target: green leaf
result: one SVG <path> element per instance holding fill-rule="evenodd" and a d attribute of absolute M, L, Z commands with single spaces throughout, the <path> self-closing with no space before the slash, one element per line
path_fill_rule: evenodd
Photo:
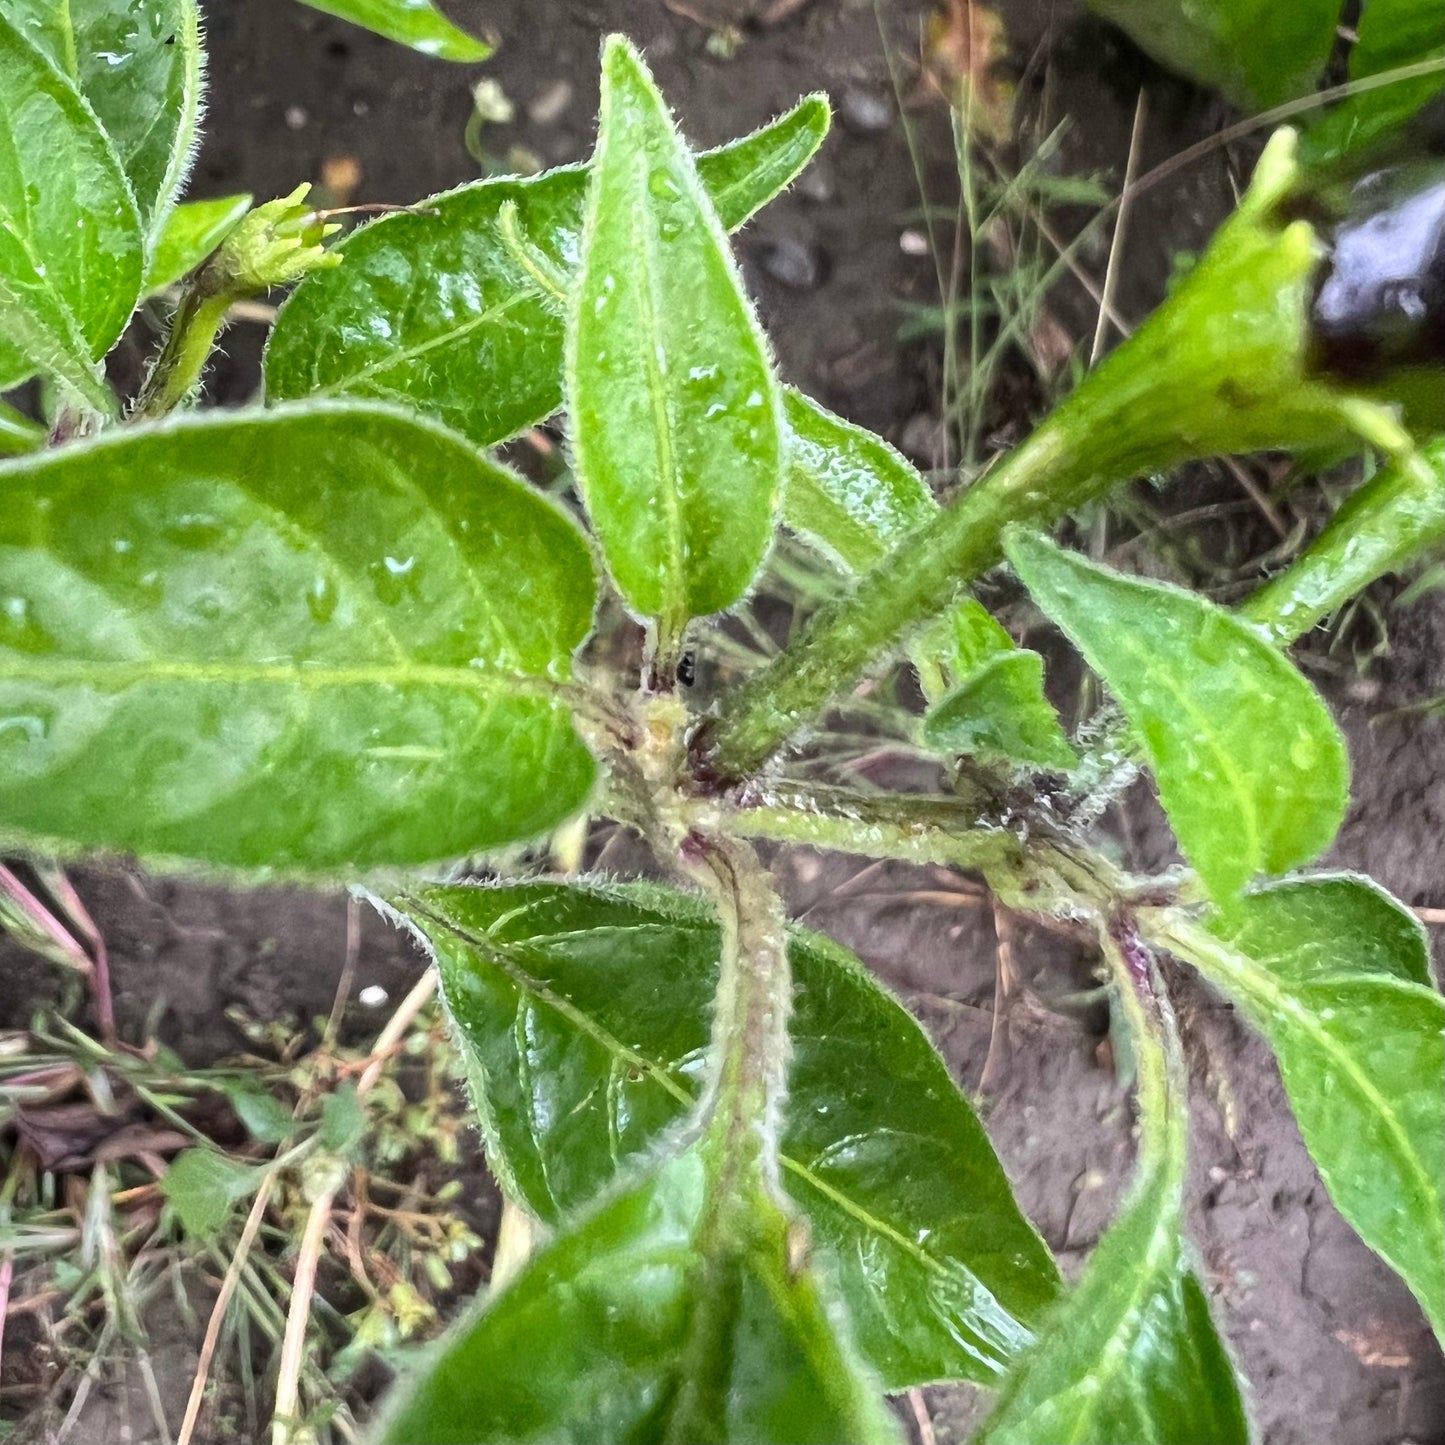
<path fill-rule="evenodd" d="M 1312 165 L 1369 148 L 1403 126 L 1445 88 L 1445 41 L 1435 0 L 1367 0 L 1356 26 L 1358 40 L 1349 55 L 1350 81 L 1359 81 L 1426 60 L 1439 61 L 1433 72 L 1349 96 L 1305 131 L 1301 147 L 1302 161 Z"/>
<path fill-rule="evenodd" d="M 221 1082 L 217 1085 L 225 1095 L 248 1133 L 258 1142 L 270 1144 L 280 1143 L 296 1132 L 297 1126 L 290 1109 L 280 1099 L 255 1087 L 251 1081 L 245 1078 Z"/>
<path fill-rule="evenodd" d="M 788 428 L 788 459 L 783 514 L 787 526 L 848 572 L 864 573 L 883 558 L 892 543 L 929 519 L 937 509 L 932 494 L 920 474 L 895 450 L 874 433 L 841 419 L 790 387 L 784 390 L 785 417 Z"/>
<path fill-rule="evenodd" d="M 1118 938 L 1112 950 L 1118 1005 L 1126 1021 L 1137 1064 L 1141 1128 L 1136 1180 L 1127 1201 L 1093 1253 L 1081 1281 L 1042 1323 L 1038 1343 L 1018 1361 L 999 1393 L 995 1409 L 978 1438 L 978 1445 L 1200 1445 L 1245 1445 L 1249 1431 L 1233 1368 L 1212 1320 L 1206 1297 L 1187 1256 L 1182 1217 L 1189 1114 L 1187 1073 L 1171 1013 L 1155 990 L 1153 968 L 1136 935 L 1130 947 Z"/>
<path fill-rule="evenodd" d="M 320 1135 L 321 1144 L 328 1152 L 344 1157 L 352 1157 L 365 1135 L 367 1118 L 364 1107 L 354 1085 L 349 1084 L 328 1095 L 323 1102 Z"/>
<path fill-rule="evenodd" d="M 4 14 L 0 14 L 0 392 L 39 370 L 62 382 L 97 410 L 112 412 L 115 402 L 94 364 L 120 335 L 140 293 L 143 267 L 141 224 L 128 181 L 105 134 L 70 82 L 29 42 Z"/>
<path fill-rule="evenodd" d="M 1403 569 L 1423 555 L 1438 555 L 1445 544 L 1445 437 L 1437 437 L 1422 445 L 1416 455 L 1397 459 L 1384 466 L 1349 497 L 1321 533 L 1282 572 L 1239 604 L 1239 614 L 1267 631 L 1275 640 L 1285 644 L 1299 637 L 1382 574 Z"/>
<path fill-rule="evenodd" d="M 202 94 L 202 57 L 198 16 L 194 0 L 8 0 L 7 13 L 12 22 L 68 77 L 88 104 L 109 139 L 131 185 L 146 230 L 154 231 L 182 188 L 195 147 Z"/>
<path fill-rule="evenodd" d="M 155 242 L 144 283 L 146 292 L 153 293 L 179 281 L 201 264 L 225 239 L 250 209 L 253 198 L 247 193 L 213 199 L 194 201 L 178 205 L 170 211 Z"/>
<path fill-rule="evenodd" d="M 978 1445 L 1051 1445 L 1085 1441 L 1092 1445 L 1242 1445 L 1250 1436 L 1233 1369 L 1210 1315 L 1207 1298 L 1185 1256 L 1177 1188 L 1162 1171 L 1148 1176 L 1096 1247 L 1082 1281 L 1041 1327 L 1040 1342 L 1001 1389 L 996 1410 L 978 1438 Z"/>
<path fill-rule="evenodd" d="M 869 1391 L 836 1332 L 812 1274 L 790 1259 L 787 1222 L 775 1203 L 761 1195 L 746 1203 L 752 1218 L 748 1239 L 726 1250 L 706 1238 L 707 1172 L 696 1148 L 652 1168 L 542 1250 L 510 1286 L 458 1326 L 417 1376 L 399 1385 L 378 1439 L 408 1445 L 623 1441 L 814 1442 L 894 1441 L 899 1433 L 881 1401 Z M 719 1334 L 721 1348 L 699 1348 L 708 1325 Z"/>
<path fill-rule="evenodd" d="M 301 0 L 312 8 L 348 21 L 428 55 L 455 62 L 480 62 L 493 54 L 493 47 L 461 30 L 444 17 L 431 0 Z"/>
<path fill-rule="evenodd" d="M 1445 1033 L 1445 1000 L 1421 977 L 1425 961 L 1416 924 L 1384 895 L 1359 879 L 1297 880 L 1245 897 L 1228 919 L 1212 924 L 1214 939 L 1200 929 L 1171 930 L 1167 941 L 1237 1002 L 1274 1049 L 1300 1131 L 1340 1212 L 1371 1247 L 1398 1271 L 1418 1298 L 1438 1335 L 1445 1339 Z"/>
<path fill-rule="evenodd" d="M 1261 110 L 1313 91 L 1331 53 L 1341 10 L 1336 0 L 1292 0 L 1284 6 L 1272 0 L 1088 0 L 1089 7 L 1124 28 L 1138 45 L 1162 63 L 1202 83 L 1216 87 L 1243 110 Z"/>
<path fill-rule="evenodd" d="M 658 619 L 663 636 L 679 640 L 689 618 L 724 610 L 747 591 L 771 543 L 783 463 L 781 401 L 762 334 L 750 307 L 720 223 L 652 79 L 631 44 L 615 36 L 605 45 L 599 135 L 589 188 L 581 273 L 569 308 L 566 374 L 575 472 L 611 572 L 626 600 L 641 614 Z"/>
<path fill-rule="evenodd" d="M 174 1208 L 184 1231 L 197 1240 L 213 1237 L 229 1217 L 236 1203 L 255 1188 L 259 1171 L 208 1147 L 196 1147 L 185 1150 L 177 1156 L 161 1179 L 162 1191 Z"/>
<path fill-rule="evenodd" d="M 1316 691 L 1256 629 L 1202 598 L 1163 584 L 1126 578 L 1063 550 L 1040 536 L 1013 531 L 1004 542 L 1009 559 L 1041 608 L 1060 625 L 1118 698 L 1154 771 L 1162 803 L 1185 853 L 1216 902 L 1227 903 L 1258 873 L 1281 873 L 1314 857 L 1332 841 L 1348 804 L 1348 762 L 1343 739 Z"/>
<path fill-rule="evenodd" d="M 1341 972 L 1390 975 L 1407 982 L 1431 987 L 1428 938 L 1419 919 L 1370 878 L 1352 874 L 1321 874 L 1277 882 L 1248 895 L 1239 909 L 1215 929 L 1220 936 L 1279 980 L 1302 984 Z"/>
<path fill-rule="evenodd" d="M 379 406 L 330 403 L 137 428 L 7 466 L 0 477 L 0 829 L 4 844 L 61 853 L 100 848 L 253 869 L 312 871 L 441 860 L 542 832 L 583 803 L 595 772 L 557 688 L 590 624 L 595 591 L 589 549 L 578 528 L 563 512 L 452 434 Z"/>
<path fill-rule="evenodd" d="M 399 400 L 487 445 L 507 439 L 552 414 L 562 403 L 563 321 L 551 298 L 541 293 L 501 231 L 502 208 L 513 205 L 519 238 L 566 275 L 576 271 L 587 183 L 587 168 L 573 166 L 528 179 L 483 181 L 428 200 L 418 211 L 391 215 L 358 229 L 343 243 L 344 266 L 309 277 L 283 306 L 268 341 L 265 363 L 267 393 L 272 401 L 314 395 L 355 395 Z M 697 158 L 698 171 L 725 225 L 736 229 L 796 176 L 821 143 L 830 123 L 827 102 L 815 95 L 759 131 Z"/>
<path fill-rule="evenodd" d="M 938 751 L 973 754 L 1050 769 L 1069 770 L 1079 761 L 1063 732 L 1056 713 L 1043 698 L 1043 659 L 1032 651 L 1017 649 L 991 658 L 933 706 L 924 719 L 923 734 L 928 745 Z"/>
<path fill-rule="evenodd" d="M 44 447 L 48 435 L 47 428 L 0 400 L 0 457 L 20 455 Z"/>
<path fill-rule="evenodd" d="M 892 1389 L 942 1377 L 992 1380 L 1029 1337 L 1027 1327 L 1057 1293 L 1057 1275 L 1046 1248 L 1019 1212 L 984 1130 L 915 1021 L 842 948 L 800 930 L 789 947 L 796 992 L 781 1181 L 810 1226 L 815 1247 L 829 1254 L 862 1352 Z M 514 1196 L 548 1223 L 564 1218 L 590 1200 L 691 1108 L 700 1086 L 721 943 L 715 917 L 696 899 L 659 888 L 538 883 L 501 888 L 431 886 L 398 903 L 437 957 L 447 1005 L 461 1036 L 493 1168 Z"/>
<path fill-rule="evenodd" d="M 969 754 L 1036 767 L 1069 770 L 1079 761 L 1043 691 L 1044 663 L 1038 653 L 1017 647 L 1005 629 L 973 598 L 958 604 L 924 639 L 923 650 L 938 654 L 945 671 L 960 681 L 930 705 L 923 723 L 923 738 L 934 750 Z"/>

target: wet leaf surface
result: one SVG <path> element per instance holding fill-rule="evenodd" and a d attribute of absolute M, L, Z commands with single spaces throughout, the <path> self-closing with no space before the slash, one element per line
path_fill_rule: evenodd
<path fill-rule="evenodd" d="M 592 166 L 579 280 L 569 310 L 566 368 L 574 470 L 612 575 L 629 604 L 642 615 L 658 619 L 664 638 L 679 639 L 689 618 L 725 610 L 747 591 L 771 543 L 783 465 L 781 399 L 766 348 L 720 223 L 652 79 L 630 44 L 614 37 L 604 48 L 599 140 Z"/>
<path fill-rule="evenodd" d="M 312 8 L 351 22 L 382 36 L 437 58 L 458 62 L 480 62 L 492 54 L 492 46 L 468 34 L 451 23 L 431 0 L 301 0 Z"/>
<path fill-rule="evenodd" d="M 183 186 L 196 140 L 202 92 L 202 69 L 198 14 L 193 0 L 8 0 L 7 16 L 69 79 L 90 106 L 113 147 L 131 187 L 147 234 L 153 233 Z"/>
<path fill-rule="evenodd" d="M 361 228 L 343 243 L 344 266 L 309 277 L 284 305 L 268 343 L 265 361 L 267 395 L 273 400 L 318 395 L 353 395 L 400 401 L 487 445 L 503 440 L 550 416 L 562 403 L 563 324 L 560 309 L 545 295 L 504 238 L 499 221 L 504 206 L 514 205 L 518 237 L 568 277 L 577 271 L 588 170 L 574 165 L 527 179 L 486 181 L 429 199 L 414 213 L 395 214 Z M 698 172 L 725 226 L 736 228 L 797 176 L 828 131 L 827 101 L 812 96 L 760 131 L 697 158 Z"/>
<path fill-rule="evenodd" d="M 56 377 L 102 412 L 113 409 L 113 402 L 93 363 L 117 340 L 140 294 L 144 261 L 140 216 L 114 149 L 75 89 L 5 14 L 0 16 L 0 391 L 39 371 Z"/>
<path fill-rule="evenodd" d="M 1117 697 L 1153 769 L 1163 804 L 1183 850 L 1216 901 L 1227 903 L 1258 873 L 1277 874 L 1311 859 L 1331 843 L 1348 803 L 1348 763 L 1342 738 L 1320 697 L 1289 661 L 1249 625 L 1200 597 L 1166 585 L 1121 576 L 1055 546 L 1040 536 L 1014 531 L 1006 542 L 1007 556 L 1041 608 L 1062 628 Z"/>
<path fill-rule="evenodd" d="M 940 1377 L 991 1380 L 1029 1337 L 1026 1327 L 1057 1293 L 1057 1275 L 1046 1248 L 1019 1212 L 983 1128 L 915 1021 L 845 951 L 816 935 L 798 932 L 790 947 L 796 994 L 782 1164 L 782 1184 L 810 1224 L 814 1248 L 828 1255 L 862 1352 L 892 1389 Z M 698 901 L 666 889 L 537 883 L 503 888 L 431 887 L 399 902 L 437 956 L 446 1000 L 463 1041 L 493 1167 L 511 1192 L 548 1223 L 565 1218 L 594 1197 L 689 1109 L 700 1087 L 720 945 L 716 922 Z"/>
<path fill-rule="evenodd" d="M 1445 1001 L 1429 983 L 1423 937 L 1416 921 L 1373 884 L 1357 879 L 1296 880 L 1246 896 L 1227 921 L 1214 924 L 1214 947 L 1185 940 L 1184 955 L 1238 1003 L 1274 1049 L 1301 1133 L 1338 1208 L 1361 1237 L 1400 1273 L 1420 1301 L 1437 1334 L 1445 1337 Z"/>
<path fill-rule="evenodd" d="M 761 1193 L 737 1205 L 748 1214 L 746 1236 L 725 1243 L 711 1238 L 706 1228 L 707 1178 L 698 1150 L 692 1149 L 652 1167 L 544 1248 L 509 1287 L 454 1330 L 424 1369 L 399 1384 L 380 1439 L 402 1445 L 483 1445 L 487 1442 L 575 1442 L 702 1440 L 725 1442 L 886 1442 L 898 1439 L 897 1425 L 840 1342 L 812 1271 L 790 1259 L 787 1221 L 776 1204 Z"/>
<path fill-rule="evenodd" d="M 550 503 L 449 433 L 377 406 L 335 403 L 138 428 L 7 466 L 0 528 L 0 830 L 6 841 L 64 853 L 100 849 L 286 873 L 424 862 L 539 833 L 562 819 L 586 797 L 594 767 L 554 689 L 591 624 L 593 577 L 589 550 L 576 524 Z"/>

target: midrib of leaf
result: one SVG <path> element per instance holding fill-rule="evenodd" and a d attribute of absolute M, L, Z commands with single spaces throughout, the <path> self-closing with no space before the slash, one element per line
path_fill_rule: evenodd
<path fill-rule="evenodd" d="M 478 952 L 488 963 L 502 972 L 520 993 L 545 1004 L 619 1061 L 643 1072 L 667 1090 L 677 1102 L 687 1106 L 695 1101 L 695 1095 L 675 1080 L 664 1066 L 631 1049 L 593 1018 L 570 1001 L 516 966 L 505 946 L 456 924 L 432 911 L 423 899 L 407 896 L 403 901 L 407 907 Z"/>
<path fill-rule="evenodd" d="M 465 337 L 478 328 L 500 320 L 512 309 L 536 298 L 530 290 L 517 290 L 498 303 L 451 328 L 442 330 L 411 346 L 388 350 L 384 356 L 333 382 L 313 385 L 308 392 L 312 397 L 323 398 L 341 394 L 357 384 L 371 379 Z M 318 364 L 324 355 L 324 349 L 318 347 L 312 357 L 312 378 L 316 382 Z"/>
<path fill-rule="evenodd" d="M 888 1240 L 940 1278 L 947 1279 L 959 1273 L 964 1275 L 992 1299 L 993 1294 L 972 1271 L 963 1266 L 961 1261 L 946 1262 L 924 1249 L 894 1226 L 877 1217 L 855 1200 L 824 1181 L 807 1167 L 780 1150 L 779 1161 L 783 1169 L 794 1174 L 859 1222 Z M 1019 1325 L 1026 1338 L 1032 1338 L 1032 1332 Z"/>
<path fill-rule="evenodd" d="M 631 1049 L 587 1013 L 514 965 L 507 951 L 509 945 L 463 927 L 433 912 L 422 899 L 407 897 L 406 907 L 476 950 L 520 991 L 547 1005 L 620 1062 L 645 1072 L 684 1107 L 696 1103 L 696 1093 L 679 1084 L 665 1066 Z M 884 1237 L 942 1279 L 951 1276 L 953 1269 L 857 1202 L 817 1176 L 807 1166 L 780 1150 L 780 1167 L 798 1176 L 852 1217 Z M 633 932 L 629 925 L 616 925 L 610 930 L 575 930 L 549 935 L 528 936 L 525 947 L 594 935 L 597 931 Z M 992 1299 L 993 1295 L 982 1281 L 958 1261 L 955 1266 Z M 498 919 L 493 926 L 531 910 L 531 901 Z"/>
<path fill-rule="evenodd" d="M 202 663 L 153 659 L 134 661 L 92 661 L 71 658 L 57 659 L 14 654 L 0 657 L 0 682 L 108 684 L 121 688 L 160 680 L 210 685 L 244 683 L 299 685 L 308 690 L 354 686 L 391 686 L 406 683 L 492 695 L 524 693 L 552 699 L 560 698 L 565 690 L 555 681 L 524 672 L 472 666 L 450 666 L 403 661 L 384 664 L 349 664 L 214 662 Z"/>
<path fill-rule="evenodd" d="M 633 213 L 637 218 L 634 229 L 641 272 L 637 293 L 641 311 L 646 365 L 668 537 L 668 562 L 665 586 L 667 602 L 663 613 L 670 628 L 680 630 L 686 619 L 687 607 L 683 573 L 684 564 L 681 509 L 673 437 L 673 416 L 658 351 L 657 334 L 659 258 L 656 253 L 654 231 L 645 202 Z M 633 156 L 631 180 L 640 197 L 646 195 L 649 164 L 645 149 L 639 146 Z"/>

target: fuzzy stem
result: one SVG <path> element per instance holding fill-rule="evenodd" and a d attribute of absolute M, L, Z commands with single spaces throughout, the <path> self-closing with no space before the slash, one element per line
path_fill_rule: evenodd
<path fill-rule="evenodd" d="M 693 834 L 684 850 L 687 872 L 711 895 L 721 924 L 722 947 L 714 1016 L 708 1086 L 700 1111 L 709 1151 L 715 1154 L 714 1196 L 722 1206 L 741 1197 L 750 1177 L 776 1184 L 776 1146 L 786 1081 L 792 990 L 784 910 L 768 873 L 749 844 L 718 836 Z"/>
<path fill-rule="evenodd" d="M 135 419 L 159 419 L 183 404 L 199 384 L 204 370 L 233 299 L 228 293 L 204 293 L 193 287 L 184 293 L 177 307 L 167 339 L 148 376 L 133 412 Z"/>
<path fill-rule="evenodd" d="M 1250 191 L 1194 271 L 1144 326 L 1110 355 L 1009 458 L 903 541 L 845 595 L 818 613 L 796 644 L 738 688 L 718 720 L 699 731 L 695 749 L 699 775 L 724 785 L 753 774 L 784 741 L 921 622 L 950 605 L 967 585 L 1002 558 L 1004 530 L 1009 524 L 1048 525 L 1103 494 L 1121 479 L 1161 471 L 1197 457 L 1312 444 L 1353 424 L 1342 394 L 1309 376 L 1307 312 L 1322 244 L 1307 222 L 1281 223 L 1277 206 L 1295 184 L 1292 132 L 1279 132 L 1265 151 Z"/>
<path fill-rule="evenodd" d="M 1117 913 L 1101 936 L 1104 955 L 1109 964 L 1137 1058 L 1141 1160 L 1169 1172 L 1168 1182 L 1176 1197 L 1183 1188 L 1188 1120 L 1187 1074 L 1174 1013 L 1153 958 L 1133 919 Z"/>

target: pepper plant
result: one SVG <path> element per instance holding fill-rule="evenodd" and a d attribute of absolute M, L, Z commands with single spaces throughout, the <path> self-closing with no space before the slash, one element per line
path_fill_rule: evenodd
<path fill-rule="evenodd" d="M 175 205 L 196 108 L 196 80 L 163 37 L 196 30 L 187 0 L 153 0 L 171 18 L 128 37 L 133 74 L 159 75 L 151 106 L 113 105 L 89 72 L 0 15 L 0 379 L 44 378 L 45 424 L 12 415 L 0 489 L 0 844 L 39 859 L 133 853 L 149 867 L 360 884 L 431 952 L 464 1055 L 491 1168 L 545 1240 L 509 1285 L 484 1299 L 393 1393 L 377 1438 L 397 1441 L 894 1439 L 884 1392 L 950 1379 L 998 1391 L 983 1441 L 1244 1441 L 1248 1411 L 1182 1225 L 1188 1115 L 1179 1031 L 1159 960 L 1170 954 L 1233 1002 L 1274 1047 L 1302 1133 L 1340 1210 L 1445 1332 L 1445 1012 L 1414 917 L 1366 878 L 1299 871 L 1327 850 L 1347 806 L 1347 751 L 1329 711 L 1284 650 L 1341 602 L 1445 534 L 1442 440 L 1413 432 L 1386 375 L 1364 389 L 1317 368 L 1309 312 L 1330 259 L 1300 194 L 1293 131 L 1275 134 L 1238 209 L 1172 296 L 1013 453 L 944 504 L 897 452 L 779 382 L 727 238 L 805 166 L 829 125 L 821 96 L 718 151 L 691 153 L 633 46 L 606 42 L 597 151 L 588 164 L 468 185 L 325 244 L 332 225 L 298 193 L 254 209 Z M 1007 907 L 1091 927 L 1138 1063 L 1139 1156 L 1133 1190 L 1073 1289 L 1018 1206 L 978 1118 L 916 1022 L 854 956 L 787 919 L 759 841 L 971 869 Z M 1050 541 L 1047 529 L 1125 480 L 1218 452 L 1364 445 L 1379 465 L 1325 532 L 1239 609 L 1109 570 Z M 934 792 L 861 791 L 797 766 L 797 742 L 864 679 L 901 665 L 915 670 L 928 709 L 887 720 L 938 760 Z M 1042 658 L 1018 646 L 968 589 L 1006 564 L 1104 682 L 1118 707 L 1071 739 L 1042 692 Z M 725 622 L 759 584 L 780 524 L 820 554 L 837 587 L 788 648 L 739 678 Z M 299 280 L 268 340 L 264 404 L 218 415 L 192 407 L 206 358 L 234 301 Z M 1139 768 L 1151 771 L 1188 867 L 1136 878 L 1114 864 L 1090 832 L 1101 802 Z M 650 845 L 659 882 L 558 875 L 531 849 L 581 818 L 613 818 Z M 138 397 L 122 409 L 98 364 L 144 293 L 180 279 L 171 330 Z M 574 485 L 548 496 L 490 450 L 561 412 Z M 644 625 L 644 656 L 593 633 Z M 496 881 L 460 883 L 450 865 L 481 856 Z M 109 0 L 70 0 L 72 17 L 107 11 Z"/>

